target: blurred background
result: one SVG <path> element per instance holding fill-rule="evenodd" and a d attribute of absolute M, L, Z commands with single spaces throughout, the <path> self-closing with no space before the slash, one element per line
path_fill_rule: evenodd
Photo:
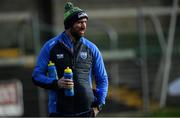
<path fill-rule="evenodd" d="M 112 116 L 110 117 L 121 116 L 180 116 L 180 29 L 180 2 L 177 0 L 1 0 L 0 3 L 0 116 L 23 116 L 27 117 L 40 116 L 47 116 L 47 91 L 37 87 L 32 83 L 31 76 L 36 61 L 36 57 L 41 47 L 46 41 L 59 34 L 64 30 L 63 20 L 64 6 L 64 2 L 71 1 L 74 5 L 86 10 L 89 16 L 87 32 L 85 36 L 98 46 L 102 53 L 109 78 L 109 90 L 106 105 L 99 116 Z"/>

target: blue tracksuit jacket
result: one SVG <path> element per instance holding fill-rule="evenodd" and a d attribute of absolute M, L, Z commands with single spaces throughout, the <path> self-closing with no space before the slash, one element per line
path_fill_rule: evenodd
<path fill-rule="evenodd" d="M 92 102 L 88 104 L 83 107 L 83 105 L 87 103 L 83 102 L 79 102 L 79 106 L 77 102 L 72 104 L 77 106 L 72 110 L 74 110 L 73 114 L 74 113 L 84 112 L 83 111 L 82 109 L 89 107 L 91 103 L 95 102 L 99 104 L 105 104 L 105 100 L 107 95 L 108 89 L 108 77 L 105 68 L 103 60 L 99 50 L 98 49 L 94 44 L 82 36 L 76 49 L 74 45 L 70 40 L 68 36 L 67 36 L 65 32 L 64 32 L 59 35 L 46 42 L 44 46 L 42 48 L 39 55 L 38 54 L 37 62 L 36 64 L 32 75 L 34 84 L 43 88 L 49 89 L 49 101 L 48 105 L 49 109 L 49 113 L 67 112 L 73 112 L 71 111 L 63 111 L 64 107 L 61 103 L 66 102 L 67 99 L 61 99 L 63 95 L 61 94 L 64 90 L 59 90 L 57 86 L 57 79 L 55 78 L 51 78 L 47 76 L 48 69 L 48 65 L 49 61 L 55 60 L 54 61 L 58 74 L 59 79 L 63 76 L 63 69 L 67 66 L 63 63 L 65 63 L 73 69 L 75 87 L 75 94 L 80 94 L 73 98 L 74 102 L 82 101 L 85 99 Z M 91 96 L 92 84 L 92 80 L 94 77 L 96 84 L 96 88 L 93 97 Z M 87 94 L 84 98 L 80 95 L 84 93 L 81 93 L 81 89 L 85 89 L 83 91 L 87 92 L 88 96 Z M 62 105 L 62 108 L 58 108 L 58 105 Z M 69 60 L 73 60 L 74 57 L 75 57 L 75 61 L 67 61 Z M 72 55 L 71 54 L 75 56 L 67 56 L 65 55 Z M 78 64 L 70 63 L 74 62 Z M 79 84 L 82 87 L 78 87 Z M 89 100 L 88 97 L 92 97 Z M 78 108 L 82 106 L 83 108 Z M 70 53 L 66 53 L 69 51 Z M 63 47 L 65 48 L 60 48 Z M 77 93 L 76 91 L 77 88 Z"/>

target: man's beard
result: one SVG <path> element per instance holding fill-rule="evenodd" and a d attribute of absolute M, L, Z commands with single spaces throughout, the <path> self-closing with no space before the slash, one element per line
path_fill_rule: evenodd
<path fill-rule="evenodd" d="M 71 28 L 70 31 L 71 35 L 75 38 L 76 41 L 79 41 L 82 36 L 80 35 L 75 31 Z"/>

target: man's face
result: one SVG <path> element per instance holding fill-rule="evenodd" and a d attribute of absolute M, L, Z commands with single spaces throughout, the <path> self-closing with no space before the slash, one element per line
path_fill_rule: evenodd
<path fill-rule="evenodd" d="M 83 18 L 74 23 L 70 31 L 71 31 L 71 33 L 75 38 L 79 38 L 84 35 L 86 30 L 87 24 L 87 19 L 85 18 Z"/>

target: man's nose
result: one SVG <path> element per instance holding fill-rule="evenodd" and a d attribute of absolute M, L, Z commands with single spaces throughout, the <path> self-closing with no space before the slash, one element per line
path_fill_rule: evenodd
<path fill-rule="evenodd" d="M 82 28 L 86 28 L 86 22 L 83 22 L 82 24 Z"/>

